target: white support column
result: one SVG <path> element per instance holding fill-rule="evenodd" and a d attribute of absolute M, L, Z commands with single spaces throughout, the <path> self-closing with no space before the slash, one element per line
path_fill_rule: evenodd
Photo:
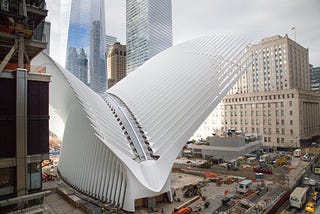
<path fill-rule="evenodd" d="M 26 182 L 27 170 L 27 71 L 24 69 L 17 69 L 16 74 L 16 167 L 17 187 L 16 185 L 17 196 L 25 195 L 28 193 L 27 188 Z"/>

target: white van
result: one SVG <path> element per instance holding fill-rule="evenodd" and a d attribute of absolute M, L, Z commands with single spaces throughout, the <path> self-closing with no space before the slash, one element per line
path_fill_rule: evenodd
<path fill-rule="evenodd" d="M 296 187 L 296 188 L 290 195 L 290 205 L 291 207 L 295 207 L 301 209 L 305 203 L 306 202 L 307 192 L 307 188 L 300 187 Z"/>
<path fill-rule="evenodd" d="M 263 154 L 262 156 L 261 154 L 259 161 L 262 162 L 267 162 L 271 160 L 271 155 L 269 154 Z"/>
<path fill-rule="evenodd" d="M 237 190 L 238 192 L 243 193 L 247 193 L 250 189 L 251 191 L 252 186 L 251 188 L 252 184 L 252 180 L 246 179 L 248 180 L 244 180 L 238 183 Z"/>
<path fill-rule="evenodd" d="M 302 150 L 300 149 L 295 149 L 293 153 L 293 156 L 296 157 L 300 157 L 302 154 Z"/>

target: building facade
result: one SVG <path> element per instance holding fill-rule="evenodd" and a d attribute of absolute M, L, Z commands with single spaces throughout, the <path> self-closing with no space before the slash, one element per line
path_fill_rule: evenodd
<path fill-rule="evenodd" d="M 84 0 L 72 0 L 67 45 L 66 68 L 69 70 L 83 82 L 89 85 L 91 89 L 99 93 L 105 92 L 107 83 L 106 78 L 105 43 L 105 8 L 103 0 L 86 1 Z"/>
<path fill-rule="evenodd" d="M 171 0 L 165 0 L 155 1 L 143 0 L 139 1 L 133 0 L 126 0 L 126 34 L 127 56 L 127 73 L 130 73 L 149 59 L 164 50 L 172 46 L 172 13 Z"/>
<path fill-rule="evenodd" d="M 108 54 L 110 47 L 111 46 L 115 43 L 117 42 L 117 38 L 113 36 L 108 35 L 107 34 L 105 38 L 106 46 L 106 55 Z"/>
<path fill-rule="evenodd" d="M 247 71 L 234 86 L 223 100 L 222 105 L 222 130 L 233 129 L 240 130 L 246 133 L 255 133 L 261 137 L 264 146 L 277 147 L 297 147 L 319 134 L 320 126 L 320 95 L 310 92 L 310 81 L 309 68 L 308 49 L 306 49 L 290 39 L 285 35 L 284 37 L 276 36 L 264 39 L 257 44 L 251 47 L 251 53 L 254 59 Z"/>
<path fill-rule="evenodd" d="M 107 56 L 107 67 L 108 75 L 107 73 L 108 79 L 108 84 L 109 88 L 110 88 L 126 76 L 126 46 L 119 43 L 114 43 L 116 44 L 111 45 Z"/>
<path fill-rule="evenodd" d="M 198 129 L 193 135 L 190 140 L 202 140 L 206 139 L 206 138 L 214 135 L 219 131 L 221 130 L 221 104 L 219 104 L 214 110 L 202 124 Z"/>
<path fill-rule="evenodd" d="M 41 162 L 49 158 L 48 144 L 49 130 L 49 88 L 50 76 L 43 73 L 46 67 L 42 67 L 37 70 L 43 74 L 32 72 L 30 61 L 46 48 L 46 42 L 43 41 L 43 28 L 47 14 L 46 3 L 44 0 L 34 1 L 19 1 L 1 1 L 0 14 L 0 116 L 0 134 L 1 138 L 0 161 L 0 213 L 16 212 L 23 213 L 27 212 L 25 208 L 32 212 L 32 206 L 42 204 L 44 195 L 42 191 L 42 173 Z"/>
<path fill-rule="evenodd" d="M 310 79 L 311 89 L 312 91 L 320 93 L 320 67 L 311 67 L 310 70 Z"/>

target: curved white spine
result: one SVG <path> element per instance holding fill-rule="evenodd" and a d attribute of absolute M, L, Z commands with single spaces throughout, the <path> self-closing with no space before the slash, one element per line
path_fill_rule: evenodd
<path fill-rule="evenodd" d="M 100 96 L 94 92 L 70 73 L 57 64 L 45 54 L 40 54 L 33 60 L 33 64 L 46 66 L 47 73 L 52 74 L 52 82 L 50 86 L 50 114 L 54 117 L 50 121 L 51 130 L 59 135 L 63 142 L 59 166 L 59 172 L 65 181 L 80 191 L 94 198 L 111 203 L 128 211 L 134 211 L 134 203 L 135 199 L 154 196 L 170 191 L 170 173 L 172 165 L 176 157 L 186 142 L 244 72 L 248 63 L 245 49 L 248 42 L 241 39 L 230 37 L 215 36 L 201 38 L 177 45 L 164 51 L 148 61 L 113 87 L 105 95 Z"/>

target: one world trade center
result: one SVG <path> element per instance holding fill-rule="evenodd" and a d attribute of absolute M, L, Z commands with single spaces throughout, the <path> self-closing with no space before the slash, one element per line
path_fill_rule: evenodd
<path fill-rule="evenodd" d="M 92 89 L 98 93 L 103 93 L 106 89 L 106 72 L 105 49 L 105 9 L 104 0 L 72 0 L 71 7 L 70 20 L 68 32 L 66 63 L 66 68 Z"/>

